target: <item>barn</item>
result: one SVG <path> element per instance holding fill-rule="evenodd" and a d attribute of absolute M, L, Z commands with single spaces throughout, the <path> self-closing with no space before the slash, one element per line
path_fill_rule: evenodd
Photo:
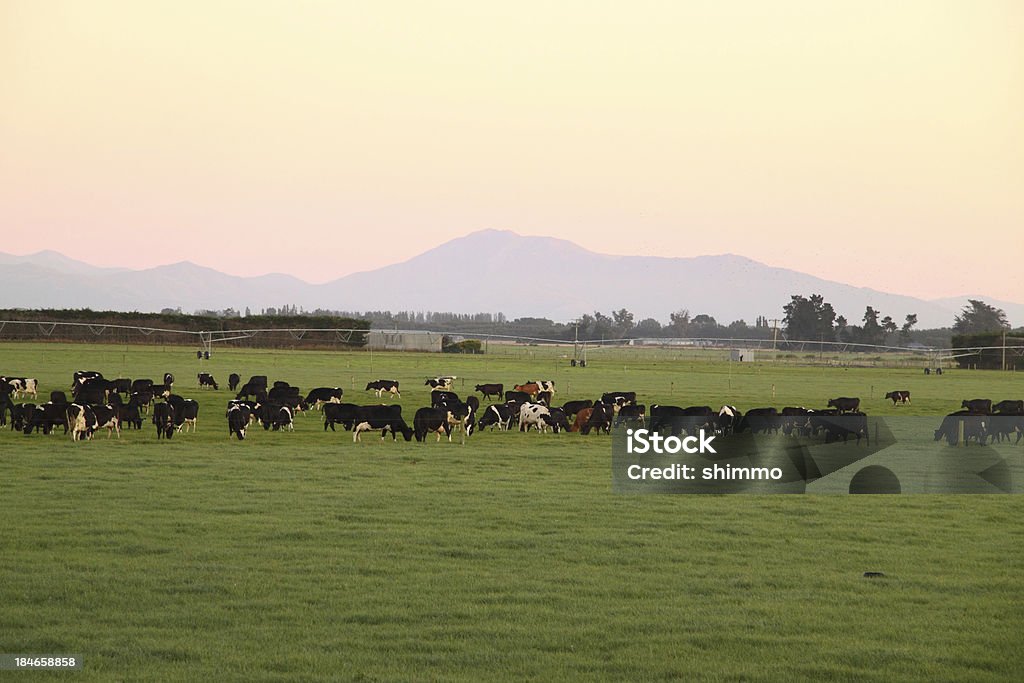
<path fill-rule="evenodd" d="M 367 336 L 367 348 L 377 351 L 402 351 L 441 352 L 442 348 L 443 335 L 435 333 L 423 331 L 389 330 L 371 330 Z"/>

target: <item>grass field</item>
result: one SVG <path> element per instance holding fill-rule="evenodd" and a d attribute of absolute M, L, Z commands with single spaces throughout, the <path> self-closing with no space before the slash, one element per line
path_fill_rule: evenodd
<path fill-rule="evenodd" d="M 228 373 L 265 374 L 303 387 L 342 386 L 352 402 L 377 402 L 361 389 L 370 378 L 399 379 L 406 416 L 429 401 L 424 377 L 454 373 L 460 395 L 477 383 L 554 379 L 561 399 L 592 398 L 607 390 L 636 390 L 643 403 L 823 406 L 830 396 L 860 396 L 868 413 L 941 415 L 959 407 L 961 398 L 1024 398 L 1024 379 L 1012 373 L 950 371 L 940 378 L 909 370 L 774 366 L 677 359 L 670 352 L 624 351 L 594 354 L 587 369 L 571 368 L 550 349 L 522 349 L 484 356 L 219 350 L 200 366 L 189 348 L 0 344 L 0 372 L 37 377 L 42 390 L 67 389 L 74 369 L 98 369 L 109 377 L 177 377 L 176 392 L 202 402 L 198 432 L 158 442 L 153 428 L 76 444 L 63 435 L 27 436 L 0 429 L 0 653 L 77 653 L 85 659 L 81 672 L 19 674 L 34 680 L 549 680 L 568 679 L 744 681 L 839 680 L 1017 681 L 1023 678 L 1024 499 L 1019 496 L 624 496 L 611 493 L 609 440 L 602 436 L 483 433 L 460 443 L 392 443 L 368 434 L 356 445 L 348 432 L 325 433 L 316 415 L 299 416 L 294 434 L 251 430 L 247 441 L 228 440 L 224 409 L 229 392 L 198 390 L 194 376 L 202 368 L 225 385 Z M 881 396 L 893 389 L 911 389 L 914 404 L 895 408 Z M 880 581 L 861 577 L 868 570 L 886 572 Z"/>

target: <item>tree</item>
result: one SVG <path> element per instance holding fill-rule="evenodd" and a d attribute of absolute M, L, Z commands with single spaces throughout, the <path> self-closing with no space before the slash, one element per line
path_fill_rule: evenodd
<path fill-rule="evenodd" d="M 783 321 L 787 337 L 794 340 L 809 340 L 816 341 L 824 339 L 831 341 L 833 337 L 833 330 L 836 314 L 831 304 L 824 301 L 823 296 L 815 293 L 808 298 L 798 295 L 791 296 L 791 302 L 784 307 L 785 316 Z"/>
<path fill-rule="evenodd" d="M 900 330 L 900 339 L 904 342 L 909 341 L 911 329 L 917 324 L 917 314 L 908 314 L 905 319 L 905 322 Z"/>
<path fill-rule="evenodd" d="M 629 332 L 634 326 L 634 315 L 626 309 L 624 308 L 618 311 L 613 311 L 612 316 L 614 326 L 619 335 L 623 336 Z"/>
<path fill-rule="evenodd" d="M 641 337 L 659 337 L 662 333 L 662 324 L 657 320 L 650 317 L 639 322 L 634 329 L 634 332 Z"/>
<path fill-rule="evenodd" d="M 960 314 L 955 317 L 953 331 L 959 334 L 970 334 L 997 331 L 1010 327 L 1005 312 L 980 300 L 968 299 L 969 304 L 963 308 Z"/>
<path fill-rule="evenodd" d="M 860 329 L 860 343 L 875 345 L 882 345 L 884 342 L 885 329 L 879 322 L 879 317 L 880 313 L 871 306 L 867 306 L 863 318 L 863 325 Z"/>
<path fill-rule="evenodd" d="M 690 322 L 690 312 L 686 309 L 682 309 L 670 314 L 670 323 L 667 329 L 672 335 L 679 337 L 683 337 L 688 334 Z"/>

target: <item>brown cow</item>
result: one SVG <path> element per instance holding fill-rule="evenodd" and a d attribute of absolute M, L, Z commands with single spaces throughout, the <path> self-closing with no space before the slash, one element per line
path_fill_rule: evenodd
<path fill-rule="evenodd" d="M 539 383 L 532 382 L 521 385 L 515 385 L 514 388 L 515 391 L 520 391 L 529 394 L 533 398 L 535 398 L 540 389 Z"/>
<path fill-rule="evenodd" d="M 587 424 L 593 411 L 593 408 L 584 408 L 577 413 L 573 424 L 570 428 L 569 432 L 577 432 L 581 431 L 582 427 Z"/>

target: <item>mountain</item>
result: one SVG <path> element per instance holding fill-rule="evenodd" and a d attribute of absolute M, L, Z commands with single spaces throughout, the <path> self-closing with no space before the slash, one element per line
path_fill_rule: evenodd
<path fill-rule="evenodd" d="M 501 312 L 510 317 L 547 317 L 561 322 L 597 310 L 607 313 L 626 307 L 638 321 L 649 316 L 667 322 L 669 313 L 685 307 L 693 314 L 708 313 L 724 324 L 741 318 L 751 324 L 757 316 L 780 317 L 792 294 L 819 293 L 853 324 L 858 324 L 868 304 L 901 323 L 907 313 L 917 313 L 920 328 L 949 326 L 968 296 L 930 301 L 837 283 L 787 269 L 772 267 L 738 255 L 683 257 L 614 256 L 596 253 L 559 238 L 520 236 L 512 231 L 483 230 L 445 243 L 404 262 L 344 277 L 318 286 L 288 275 L 274 274 L 251 278 L 236 277 L 187 262 L 143 270 L 97 268 L 49 251 L 27 256 L 0 255 L 0 308 L 82 308 L 151 311 L 180 307 L 185 310 L 301 305 L 305 309 L 484 312 Z M 1014 325 L 1024 324 L 1024 305 L 976 296 L 1005 310 Z"/>

